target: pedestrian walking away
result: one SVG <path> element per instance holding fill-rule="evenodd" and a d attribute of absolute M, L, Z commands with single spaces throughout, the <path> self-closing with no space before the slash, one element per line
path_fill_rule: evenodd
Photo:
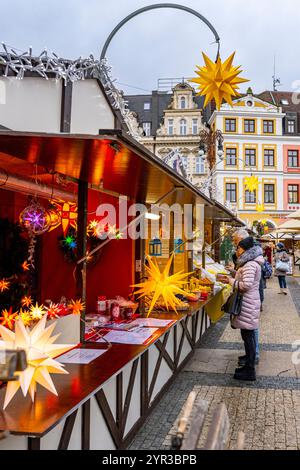
<path fill-rule="evenodd" d="M 280 242 L 280 243 L 277 244 L 277 251 L 275 255 L 275 274 L 278 278 L 279 285 L 280 289 L 280 294 L 288 295 L 287 294 L 287 292 L 286 275 L 289 270 L 289 257 L 284 244 Z"/>

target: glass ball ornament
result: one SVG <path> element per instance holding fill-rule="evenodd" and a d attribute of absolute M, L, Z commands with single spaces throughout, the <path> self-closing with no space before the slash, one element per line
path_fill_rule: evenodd
<path fill-rule="evenodd" d="M 19 217 L 19 221 L 22 226 L 27 229 L 30 234 L 35 235 L 40 235 L 44 233 L 50 229 L 51 223 L 49 215 L 46 209 L 36 200 L 32 200 L 29 204 L 21 213 Z"/>

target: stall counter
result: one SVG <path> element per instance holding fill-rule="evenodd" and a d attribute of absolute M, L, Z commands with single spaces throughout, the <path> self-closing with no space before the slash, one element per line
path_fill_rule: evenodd
<path fill-rule="evenodd" d="M 191 304 L 189 310 L 178 314 L 168 312 L 150 316 L 162 319 L 174 319 L 174 323 L 164 328 L 158 328 L 146 345 L 136 345 L 114 344 L 103 354 L 88 364 L 66 364 L 67 375 L 52 375 L 57 391 L 58 397 L 39 387 L 34 404 L 29 397 L 24 398 L 19 391 L 7 408 L 0 413 L 0 430 L 5 431 L 7 435 L 0 443 L 0 450 L 11 449 L 117 449 L 126 448 L 155 405 L 190 358 L 210 322 L 205 312 L 205 307 L 214 296 L 210 296 L 206 301 Z M 88 343 L 81 347 L 96 349 L 106 349 L 105 343 Z M 0 390 L 0 402 L 4 401 L 5 387 Z"/>

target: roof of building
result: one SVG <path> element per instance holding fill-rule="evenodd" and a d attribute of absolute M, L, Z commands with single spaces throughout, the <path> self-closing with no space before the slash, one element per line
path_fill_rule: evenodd
<path fill-rule="evenodd" d="M 141 125 L 144 122 L 151 122 L 151 135 L 155 135 L 157 130 L 162 122 L 164 115 L 164 111 L 168 109 L 172 101 L 173 97 L 172 93 L 153 91 L 151 95 L 125 95 L 124 99 L 128 102 L 128 106 L 130 110 L 136 113 L 138 121 Z M 199 109 L 203 109 L 204 97 L 195 95 L 194 99 Z M 204 121 L 208 121 L 209 113 L 204 109 L 203 117 Z M 150 103 L 150 109 L 144 109 L 144 103 Z M 193 88 L 188 85 L 189 88 Z"/>
<path fill-rule="evenodd" d="M 255 96 L 274 105 L 281 107 L 283 112 L 287 114 L 288 117 L 295 117 L 297 126 L 296 132 L 300 134 L 300 101 L 298 97 L 294 92 L 286 91 L 273 91 L 267 90 Z"/>

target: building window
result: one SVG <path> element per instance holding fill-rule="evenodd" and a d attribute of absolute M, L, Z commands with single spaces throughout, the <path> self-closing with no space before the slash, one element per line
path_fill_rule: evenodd
<path fill-rule="evenodd" d="M 288 185 L 288 203 L 291 204 L 298 204 L 299 202 L 299 186 L 297 185 Z"/>
<path fill-rule="evenodd" d="M 192 119 L 192 133 L 193 135 L 197 135 L 198 133 L 198 119 Z"/>
<path fill-rule="evenodd" d="M 264 149 L 264 166 L 274 167 L 275 165 L 275 153 L 274 149 Z"/>
<path fill-rule="evenodd" d="M 228 201 L 232 203 L 236 203 L 237 201 L 237 184 L 235 183 L 226 183 L 226 201 Z"/>
<path fill-rule="evenodd" d="M 143 130 L 145 134 L 145 136 L 150 136 L 151 134 L 151 122 L 143 122 Z"/>
<path fill-rule="evenodd" d="M 174 133 L 174 120 L 172 119 L 168 119 L 168 135 L 173 135 Z"/>
<path fill-rule="evenodd" d="M 298 167 L 298 150 L 288 150 L 288 167 Z"/>
<path fill-rule="evenodd" d="M 256 190 L 252 191 L 246 190 L 245 193 L 245 203 L 256 203 Z"/>
<path fill-rule="evenodd" d="M 196 157 L 195 168 L 195 174 L 204 174 L 205 172 L 205 164 L 204 160 L 200 157 Z"/>
<path fill-rule="evenodd" d="M 186 98 L 183 96 L 181 96 L 180 99 L 180 109 L 185 109 L 186 107 Z"/>
<path fill-rule="evenodd" d="M 295 121 L 293 120 L 288 120 L 288 133 L 295 133 Z"/>
<path fill-rule="evenodd" d="M 245 148 L 245 166 L 254 167 L 256 167 L 256 149 Z"/>
<path fill-rule="evenodd" d="M 185 119 L 181 119 L 180 122 L 180 135 L 186 135 L 187 133 L 187 124 Z"/>
<path fill-rule="evenodd" d="M 255 120 L 249 119 L 245 119 L 244 122 L 244 132 L 247 133 L 255 133 Z"/>
<path fill-rule="evenodd" d="M 225 132 L 236 132 L 236 119 L 232 118 L 231 119 L 227 118 L 226 120 L 225 118 Z"/>
<path fill-rule="evenodd" d="M 226 165 L 229 166 L 236 166 L 237 164 L 237 150 L 236 148 L 232 148 L 226 147 Z"/>
<path fill-rule="evenodd" d="M 150 102 L 145 102 L 144 105 L 144 110 L 150 110 L 151 106 L 150 107 Z"/>
<path fill-rule="evenodd" d="M 269 134 L 267 133 L 273 134 L 274 132 L 274 121 L 272 120 L 263 120 L 263 133 L 265 134 Z"/>
<path fill-rule="evenodd" d="M 275 189 L 274 184 L 265 184 L 264 187 L 264 203 L 269 204 L 274 204 L 275 202 Z"/>

